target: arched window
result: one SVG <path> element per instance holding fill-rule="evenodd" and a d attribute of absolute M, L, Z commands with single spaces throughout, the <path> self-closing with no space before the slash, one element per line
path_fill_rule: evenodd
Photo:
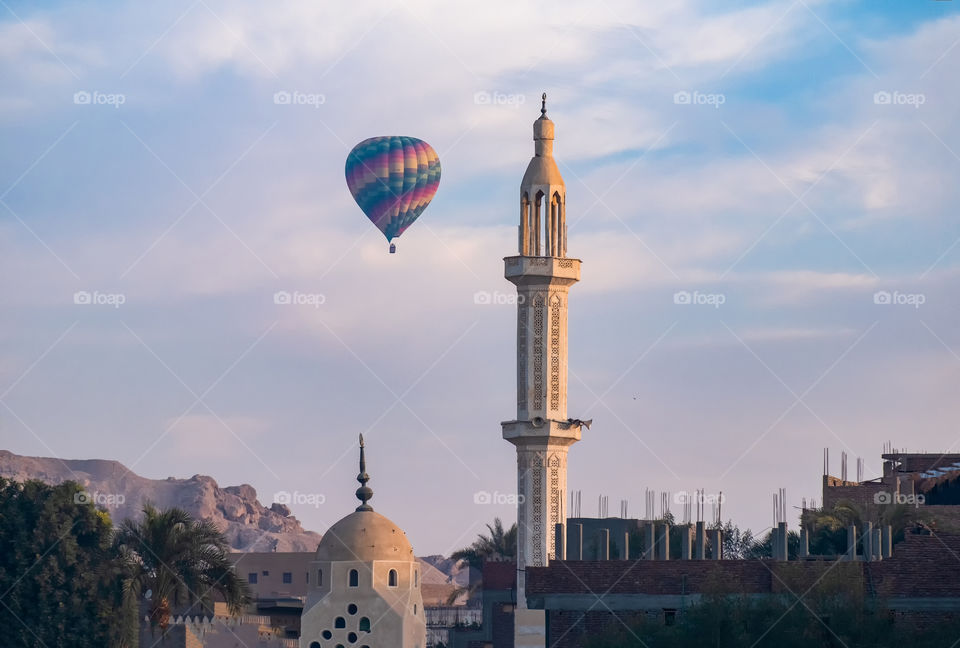
<path fill-rule="evenodd" d="M 348 614 L 353 615 L 355 615 L 358 611 L 358 607 L 355 603 L 350 603 L 347 608 Z"/>
<path fill-rule="evenodd" d="M 359 622 L 359 630 L 365 632 L 370 632 L 371 628 L 371 624 L 369 618 L 365 617 L 362 617 Z"/>
<path fill-rule="evenodd" d="M 349 587 L 359 587 L 359 572 L 355 569 L 351 569 L 349 573 Z"/>
<path fill-rule="evenodd" d="M 341 629 L 346 627 L 345 620 L 343 617 L 336 617 L 334 627 L 338 629 Z"/>
<path fill-rule="evenodd" d="M 317 585 L 318 587 L 323 585 L 323 573 L 322 569 L 317 571 Z"/>
<path fill-rule="evenodd" d="M 414 604 L 413 608 L 413 612 L 415 616 L 417 613 L 417 604 Z"/>
<path fill-rule="evenodd" d="M 414 584 L 415 588 L 420 586 L 419 585 L 418 574 L 418 570 L 415 570 L 415 582 Z"/>
<path fill-rule="evenodd" d="M 390 569 L 388 576 L 388 587 L 397 587 L 398 583 L 398 572 L 394 569 Z"/>

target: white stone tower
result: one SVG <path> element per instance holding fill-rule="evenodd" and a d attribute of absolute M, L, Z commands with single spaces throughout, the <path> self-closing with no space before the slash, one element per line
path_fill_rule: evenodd
<path fill-rule="evenodd" d="M 505 258 L 505 277 L 517 286 L 518 298 L 517 334 L 517 419 L 502 423 L 503 437 L 516 446 L 518 473 L 518 546 L 518 607 L 525 608 L 525 569 L 529 566 L 545 566 L 550 559 L 559 557 L 555 545 L 555 524 L 565 524 L 567 457 L 568 448 L 581 438 L 581 422 L 569 419 L 567 413 L 567 305 L 569 289 L 580 277 L 580 260 L 565 257 L 567 248 L 565 186 L 552 154 L 555 124 L 547 118 L 544 93 L 540 118 L 533 124 L 535 152 L 523 177 L 520 190 L 519 255 Z"/>

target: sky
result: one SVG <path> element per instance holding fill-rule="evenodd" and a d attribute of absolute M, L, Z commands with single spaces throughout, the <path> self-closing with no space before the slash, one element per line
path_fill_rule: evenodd
<path fill-rule="evenodd" d="M 515 253 L 520 179 L 533 150 L 531 129 L 544 91 L 556 130 L 555 155 L 567 186 L 569 255 L 583 260 L 581 282 L 570 290 L 569 415 L 595 422 L 569 454 L 569 487 L 582 493 L 583 515 L 596 515 L 599 495 L 642 516 L 646 489 L 669 493 L 673 514 L 683 515 L 678 495 L 698 489 L 724 498 L 722 517 L 760 533 L 772 524 L 772 495 L 785 487 L 792 525 L 804 498 L 820 500 L 823 449 L 829 446 L 835 475 L 843 452 L 864 459 L 866 478 L 880 476 L 883 443 L 915 451 L 957 451 L 960 377 L 960 229 L 958 205 L 960 16 L 955 1 L 770 0 L 765 2 L 444 2 L 433 0 L 382 2 L 0 2 L 0 447 L 23 455 L 116 459 L 147 478 L 209 474 L 222 486 L 249 482 L 267 505 L 282 492 L 305 527 L 321 532 L 355 507 L 357 437 L 365 434 L 374 507 L 405 529 L 419 555 L 448 553 L 469 543 L 494 517 L 515 520 L 516 450 L 501 438 L 500 422 L 515 417 L 515 309 L 501 259 Z M 417 136 L 433 145 L 444 165 L 439 190 L 423 217 L 400 238 L 396 255 L 354 204 L 342 177 L 346 153 L 362 138 L 389 134 Z M 275 304 L 276 292 L 295 294 L 301 304 Z"/>

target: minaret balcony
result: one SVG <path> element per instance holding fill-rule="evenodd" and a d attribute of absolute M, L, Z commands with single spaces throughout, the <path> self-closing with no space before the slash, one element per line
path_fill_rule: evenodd
<path fill-rule="evenodd" d="M 504 258 L 505 266 L 505 278 L 518 285 L 542 283 L 544 278 L 552 282 L 570 285 L 580 280 L 580 270 L 581 260 L 567 257 L 511 256 Z"/>

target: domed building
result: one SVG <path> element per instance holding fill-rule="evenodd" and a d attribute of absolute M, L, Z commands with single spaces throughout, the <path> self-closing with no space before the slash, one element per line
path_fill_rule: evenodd
<path fill-rule="evenodd" d="M 360 435 L 360 472 L 357 478 L 361 485 L 356 492 L 361 504 L 355 511 L 335 523 L 324 535 L 311 565 L 311 583 L 301 620 L 300 648 L 424 648 L 426 643 L 425 617 L 420 586 L 419 564 L 404 532 L 386 517 L 375 512 L 369 504 L 373 492 L 366 484 L 369 479 L 365 469 L 365 445 Z"/>

